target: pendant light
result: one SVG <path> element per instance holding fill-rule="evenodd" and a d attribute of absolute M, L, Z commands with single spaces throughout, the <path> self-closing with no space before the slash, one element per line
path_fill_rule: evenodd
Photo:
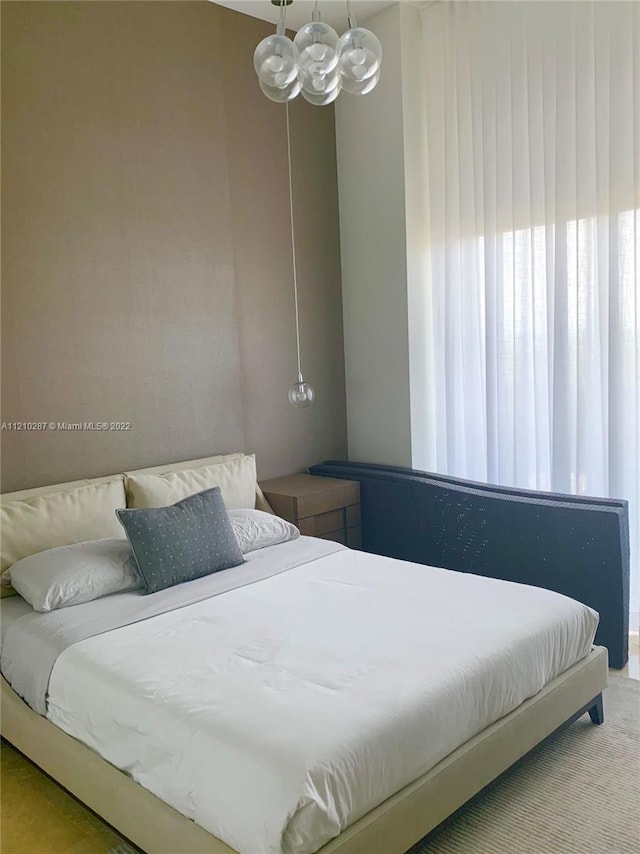
<path fill-rule="evenodd" d="M 364 95 L 373 90 L 379 81 L 383 47 L 376 35 L 366 28 L 358 27 L 352 11 L 351 0 L 346 0 L 348 29 L 340 38 L 333 28 L 321 20 L 318 0 L 316 0 L 311 21 L 299 29 L 293 41 L 286 36 L 286 8 L 294 0 L 270 0 L 281 11 L 276 33 L 262 40 L 254 52 L 254 65 L 262 92 L 271 100 L 278 103 L 287 103 L 299 94 L 312 105 L 321 106 L 334 102 L 343 90 L 352 95 Z"/>
<path fill-rule="evenodd" d="M 358 26 L 352 13 L 351 2 L 347 0 L 348 29 L 339 40 L 340 69 L 342 76 L 342 85 L 344 89 L 352 94 L 365 94 L 373 89 L 377 82 L 382 58 L 382 46 L 376 35 L 369 30 Z M 370 81 L 370 85 L 365 84 L 365 80 Z"/>
<path fill-rule="evenodd" d="M 299 53 L 298 65 L 299 63 L 302 96 L 311 104 L 320 105 L 331 103 L 338 97 L 341 87 L 341 75 L 339 67 L 339 37 L 334 29 L 321 21 L 317 0 L 316 0 L 311 22 L 300 28 L 294 39 L 294 44 Z"/>
<path fill-rule="evenodd" d="M 300 91 L 299 72 L 299 52 L 293 41 L 286 36 L 286 6 L 290 4 L 283 0 L 274 3 L 280 7 L 280 16 L 276 29 L 276 33 L 265 38 L 259 43 L 254 52 L 254 68 L 259 79 L 259 83 L 263 92 L 269 99 L 279 103 L 286 102 L 296 97 Z"/>
<path fill-rule="evenodd" d="M 289 104 L 285 102 L 286 122 L 287 156 L 288 166 L 289 198 L 293 275 L 297 362 L 297 381 L 289 388 L 288 397 L 289 401 L 295 408 L 305 408 L 311 405 L 315 398 L 315 390 L 304 379 L 301 368 L 299 313 L 297 278 L 297 268 L 294 221 L 291 154 L 290 131 Z"/>

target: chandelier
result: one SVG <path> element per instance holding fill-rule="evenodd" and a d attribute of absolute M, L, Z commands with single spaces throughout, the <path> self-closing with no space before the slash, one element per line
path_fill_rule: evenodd
<path fill-rule="evenodd" d="M 354 95 L 365 95 L 374 88 L 379 80 L 382 55 L 381 43 L 374 33 L 357 25 L 352 12 L 350 0 L 346 0 L 348 29 L 340 38 L 333 28 L 321 21 L 317 0 L 312 15 L 312 21 L 301 27 L 293 40 L 286 36 L 286 8 L 293 0 L 271 0 L 281 11 L 275 34 L 260 41 L 254 52 L 254 65 L 262 92 L 271 100 L 278 103 L 285 103 L 300 95 L 311 104 L 319 106 L 333 103 L 342 90 Z"/>

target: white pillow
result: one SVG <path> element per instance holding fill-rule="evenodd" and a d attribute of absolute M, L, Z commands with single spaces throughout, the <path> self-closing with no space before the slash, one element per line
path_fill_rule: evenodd
<path fill-rule="evenodd" d="M 258 510 L 240 509 L 227 511 L 239 546 L 243 554 L 252 551 L 298 538 L 301 534 L 297 527 L 281 518 L 272 514 Z"/>
<path fill-rule="evenodd" d="M 62 484 L 45 488 L 3 495 L 0 510 L 0 526 L 2 533 L 0 552 L 0 571 L 4 571 L 21 559 L 42 551 L 75 543 L 121 536 L 121 529 L 114 510 L 126 507 L 126 500 L 123 474 L 109 478 L 77 483 Z"/>
<path fill-rule="evenodd" d="M 137 572 L 128 540 L 119 538 L 108 538 L 49 549 L 26 557 L 18 561 L 2 574 L 2 585 L 10 584 L 36 611 L 45 612 L 72 605 L 80 604 L 117 592 L 138 588 L 142 586 Z"/>
<path fill-rule="evenodd" d="M 153 508 L 169 506 L 199 492 L 219 486 L 227 509 L 254 508 L 256 500 L 256 467 L 254 454 L 240 457 L 235 457 L 224 462 L 191 469 L 172 471 L 161 474 L 126 474 L 126 488 L 129 508 Z"/>

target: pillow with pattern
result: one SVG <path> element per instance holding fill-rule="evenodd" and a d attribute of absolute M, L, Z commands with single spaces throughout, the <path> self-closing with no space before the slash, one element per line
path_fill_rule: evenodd
<path fill-rule="evenodd" d="M 244 560 L 233 530 L 219 486 L 185 498 L 169 507 L 116 510 L 117 515 L 124 528 L 147 593 L 152 593 L 175 585 L 242 564 Z"/>

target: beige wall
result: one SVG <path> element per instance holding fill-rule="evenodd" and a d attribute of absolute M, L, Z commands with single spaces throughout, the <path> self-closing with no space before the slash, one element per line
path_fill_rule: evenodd
<path fill-rule="evenodd" d="M 261 478 L 295 471 L 325 457 L 345 454 L 346 434 L 334 124 L 333 108 L 311 108 L 299 98 L 291 107 L 303 366 L 319 397 L 312 408 L 298 412 L 287 403 L 287 389 L 295 378 L 295 341 L 288 209 L 284 107 L 270 103 L 259 91 L 252 66 L 253 48 L 272 26 L 206 2 L 13 2 L 2 4 L 3 122 L 2 421 L 131 422 L 130 432 L 2 432 L 2 489 L 9 490 L 230 450 L 256 451 Z"/>

